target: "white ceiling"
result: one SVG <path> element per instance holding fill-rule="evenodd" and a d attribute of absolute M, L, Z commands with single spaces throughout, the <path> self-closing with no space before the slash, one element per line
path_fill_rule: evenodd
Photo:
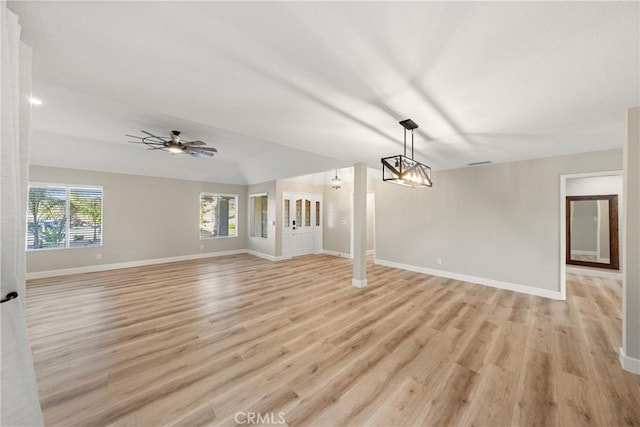
<path fill-rule="evenodd" d="M 625 109 L 640 104 L 640 3 L 636 2 L 380 2 L 370 3 L 348 2 L 256 2 L 46 2 L 9 2 L 9 7 L 20 16 L 24 40 L 33 47 L 34 92 L 45 104 L 33 109 L 32 163 L 220 182 L 253 183 L 314 173 L 362 162 L 379 169 L 380 158 L 401 152 L 402 128 L 397 122 L 409 117 L 420 125 L 416 138 L 416 158 L 437 169 L 462 167 L 467 163 L 487 160 L 499 162 L 621 147 Z M 127 142 L 126 133 L 138 134 L 141 128 L 159 134 L 181 129 L 185 139 L 202 139 L 220 151 L 214 159 L 174 156 Z"/>

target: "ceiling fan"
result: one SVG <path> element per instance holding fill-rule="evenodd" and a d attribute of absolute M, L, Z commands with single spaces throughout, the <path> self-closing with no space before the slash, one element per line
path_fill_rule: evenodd
<path fill-rule="evenodd" d="M 135 143 L 141 143 L 147 145 L 151 149 L 159 149 L 168 151 L 174 154 L 188 154 L 195 157 L 202 155 L 213 157 L 217 150 L 218 149 L 205 147 L 206 143 L 200 140 L 190 141 L 182 141 L 180 137 L 180 131 L 172 130 L 169 137 L 165 137 L 157 136 L 145 130 L 141 130 L 146 136 L 125 135 L 128 137 L 139 139 L 137 140 L 128 142 Z"/>

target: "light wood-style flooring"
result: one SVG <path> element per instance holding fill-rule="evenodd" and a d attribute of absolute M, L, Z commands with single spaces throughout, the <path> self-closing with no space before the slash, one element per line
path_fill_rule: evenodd
<path fill-rule="evenodd" d="M 640 377 L 624 372 L 619 365 L 621 290 L 618 282 L 569 275 L 567 302 L 557 301 L 369 264 L 368 287 L 359 290 L 351 286 L 351 260 L 327 256 L 312 256 L 272 263 L 246 254 L 210 259 L 30 281 L 27 286 L 27 315 L 44 418 L 47 426 L 86 426 L 233 425 L 246 422 L 249 412 L 294 426 L 366 425 L 370 426 L 449 425 L 525 426 L 640 425 Z"/>

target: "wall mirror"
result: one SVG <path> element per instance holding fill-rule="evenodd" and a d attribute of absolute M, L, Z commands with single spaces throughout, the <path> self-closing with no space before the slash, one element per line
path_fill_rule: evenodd
<path fill-rule="evenodd" d="M 618 215 L 618 195 L 594 195 L 592 196 L 567 196 L 566 201 L 566 260 L 567 264 L 602 268 L 619 269 Z"/>

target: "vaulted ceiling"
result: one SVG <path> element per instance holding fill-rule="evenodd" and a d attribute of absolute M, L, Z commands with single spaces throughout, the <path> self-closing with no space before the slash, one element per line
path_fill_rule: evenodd
<path fill-rule="evenodd" d="M 312 2 L 31 2 L 8 2 L 23 26 L 23 39 L 33 47 L 34 95 L 43 100 L 43 105 L 33 109 L 31 159 L 36 164 L 233 183 L 254 183 L 323 171 L 362 162 L 379 169 L 379 159 L 402 151 L 402 129 L 398 121 L 409 117 L 420 125 L 416 135 L 416 158 L 438 169 L 458 168 L 477 161 L 501 162 L 621 147 L 625 109 L 640 104 L 639 2 L 410 2 Z M 161 135 L 178 128 L 186 139 L 201 139 L 220 151 L 215 158 L 199 158 L 145 150 L 144 146 L 127 143 L 126 133 L 139 134 L 141 128 Z"/>

